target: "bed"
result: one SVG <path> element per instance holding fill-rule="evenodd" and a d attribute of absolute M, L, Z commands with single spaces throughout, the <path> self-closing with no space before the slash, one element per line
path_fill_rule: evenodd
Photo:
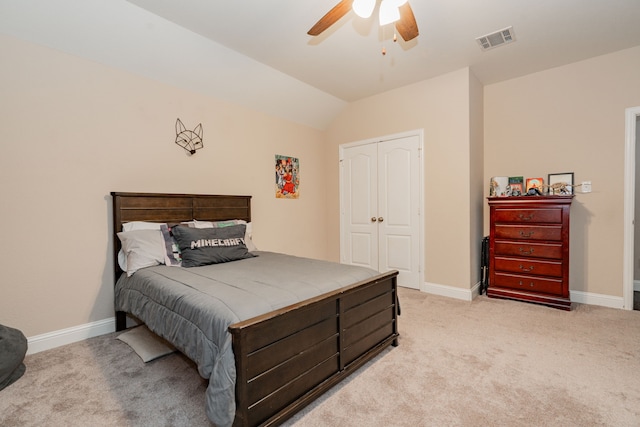
<path fill-rule="evenodd" d="M 114 237 L 113 244 L 116 285 L 116 331 L 126 329 L 128 313 L 143 322 L 153 331 L 173 344 L 196 363 L 201 376 L 210 379 L 205 398 L 206 415 L 218 426 L 278 425 L 318 397 L 388 347 L 398 345 L 398 326 L 397 271 L 368 274 L 346 265 L 258 251 L 245 259 L 212 266 L 189 268 L 160 265 L 141 269 L 129 278 L 117 261 L 122 244 L 117 236 L 125 223 L 141 221 L 174 225 L 189 221 L 224 221 L 232 219 L 251 223 L 251 196 L 242 196 L 112 192 Z M 327 290 L 325 283 L 308 283 L 315 291 L 307 295 L 277 273 L 279 269 L 259 277 L 251 269 L 253 265 L 274 266 L 284 260 L 291 267 L 292 277 L 308 276 L 299 272 L 309 269 L 322 272 L 331 268 L 344 269 L 347 273 L 335 289 Z M 290 294 L 294 286 L 297 294 L 288 304 L 285 299 L 270 305 L 253 308 L 241 304 L 237 309 L 226 310 L 232 304 L 219 299 L 217 293 L 233 295 L 246 290 L 245 285 L 269 280 L 268 292 L 259 287 L 257 297 L 246 297 L 268 302 L 272 294 Z M 213 328 L 211 319 L 223 316 L 227 311 L 231 311 L 227 326 L 218 334 L 226 341 L 212 344 L 203 335 Z M 226 285 L 232 281 L 226 276 L 239 272 L 238 282 L 216 291 L 216 299 L 200 296 L 199 292 L 212 280 Z M 169 296 L 154 294 L 158 287 L 185 294 Z M 182 313 L 175 313 L 175 305 L 185 306 L 190 300 L 192 304 Z M 213 345 L 215 360 L 207 349 Z M 231 359 L 225 368 L 224 358 Z"/>

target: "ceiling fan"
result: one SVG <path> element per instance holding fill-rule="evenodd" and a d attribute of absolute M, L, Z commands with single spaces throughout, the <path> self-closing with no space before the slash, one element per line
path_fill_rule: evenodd
<path fill-rule="evenodd" d="M 414 14 L 407 0 L 381 0 L 379 8 L 379 17 L 381 26 L 394 22 L 397 31 L 405 41 L 409 41 L 417 37 L 419 33 Z M 371 16 L 378 0 L 342 0 L 321 18 L 308 32 L 309 35 L 316 36 L 323 32 L 353 9 L 357 15 L 366 18 Z"/>

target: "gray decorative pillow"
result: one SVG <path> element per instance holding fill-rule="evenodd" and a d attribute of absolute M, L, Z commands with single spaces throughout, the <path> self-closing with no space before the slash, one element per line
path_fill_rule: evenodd
<path fill-rule="evenodd" d="M 172 266 L 181 266 L 181 262 L 182 262 L 179 248 L 175 239 L 172 234 L 170 229 L 167 224 L 161 224 L 160 230 L 162 233 L 164 241 L 165 255 L 165 265 Z"/>
<path fill-rule="evenodd" d="M 242 224 L 219 228 L 192 228 L 185 226 L 175 226 L 172 230 L 173 235 L 179 247 L 182 259 L 182 267 L 193 267 L 228 262 L 257 256 L 249 253 L 245 241 L 245 232 L 246 226 Z"/>

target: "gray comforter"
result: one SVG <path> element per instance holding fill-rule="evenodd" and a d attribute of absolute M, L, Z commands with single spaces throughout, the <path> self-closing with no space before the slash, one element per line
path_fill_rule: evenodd
<path fill-rule="evenodd" d="M 144 268 L 127 278 L 125 273 L 116 283 L 115 294 L 115 310 L 130 313 L 142 320 L 152 331 L 168 340 L 197 364 L 200 375 L 209 380 L 206 396 L 206 411 L 209 418 L 219 427 L 231 426 L 235 415 L 235 363 L 228 326 L 233 324 L 375 276 L 379 272 L 365 268 L 268 252 L 255 252 L 258 257 L 220 264 L 189 268 L 162 266 Z"/>

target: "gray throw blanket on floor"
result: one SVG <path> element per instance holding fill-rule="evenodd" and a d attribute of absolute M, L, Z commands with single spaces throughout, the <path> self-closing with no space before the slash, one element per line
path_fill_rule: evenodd
<path fill-rule="evenodd" d="M 2 325 L 0 325 L 0 390 L 5 388 L 21 377 L 24 373 L 26 368 L 23 362 L 27 349 L 27 341 L 23 333 L 19 330 Z"/>

